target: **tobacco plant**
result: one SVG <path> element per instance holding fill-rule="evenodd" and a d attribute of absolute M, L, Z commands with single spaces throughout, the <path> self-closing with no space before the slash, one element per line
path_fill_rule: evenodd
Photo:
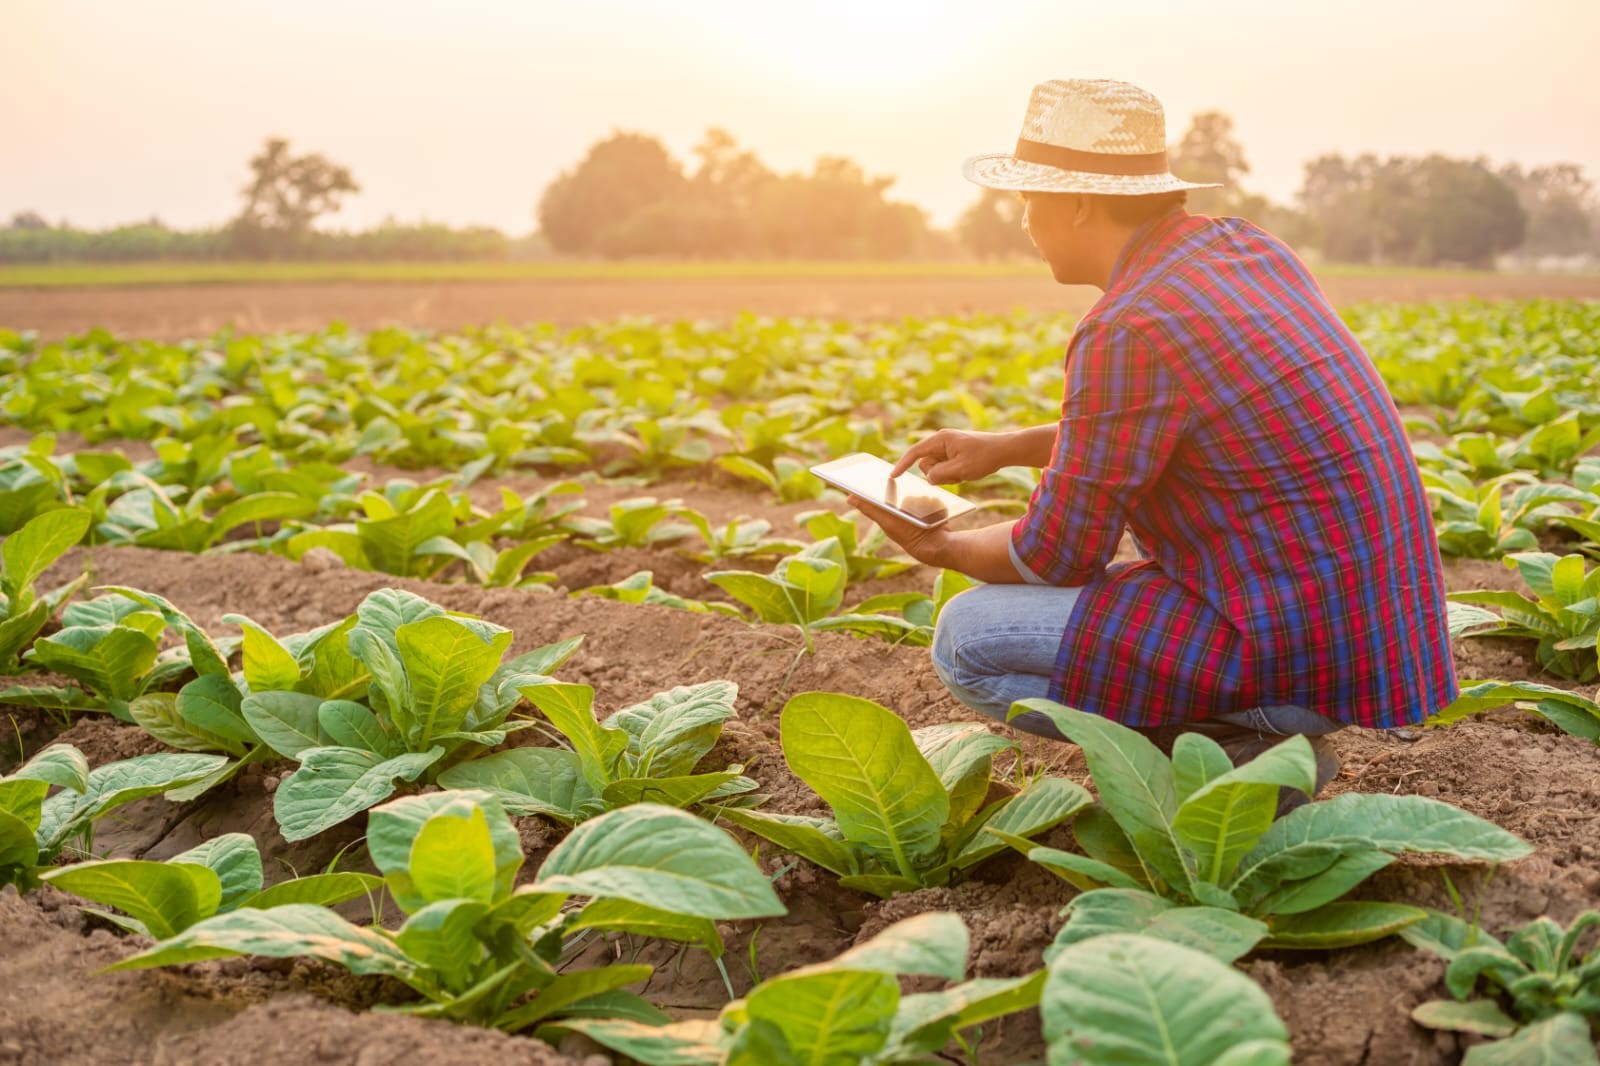
<path fill-rule="evenodd" d="M 1565 931 L 1549 917 L 1539 917 L 1515 932 L 1504 942 L 1456 917 L 1437 912 L 1401 933 L 1410 942 L 1448 961 L 1445 982 L 1453 999 L 1423 1002 L 1411 1014 L 1420 1025 L 1494 1038 L 1494 1042 L 1469 1047 L 1464 1062 L 1469 1066 L 1593 1066 L 1600 1061 L 1595 1052 L 1593 1028 L 1600 1019 L 1600 953 L 1592 945 L 1586 953 L 1578 949 L 1586 933 L 1600 926 L 1600 912 L 1590 911 L 1579 916 Z M 1481 988 L 1484 998 L 1472 998 Z"/>
<path fill-rule="evenodd" d="M 7 536 L 0 550 L 0 675 L 15 674 L 20 670 L 19 657 L 44 627 L 61 603 L 86 582 L 83 577 L 41 596 L 34 590 L 34 582 L 62 555 L 82 538 L 89 528 L 90 516 L 84 511 L 70 508 L 47 511 L 27 521 L 21 528 Z"/>
<path fill-rule="evenodd" d="M 724 818 L 838 875 L 843 886 L 887 898 L 899 892 L 952 883 L 983 860 L 1005 849 L 1001 832 L 1018 841 L 1047 831 L 1090 803 L 1089 793 L 1068 779 L 1037 776 L 1012 795 L 988 801 L 993 755 L 1017 749 L 1014 743 L 975 723 L 928 726 L 913 733 L 901 718 L 872 701 L 831 693 L 804 693 L 789 700 L 780 718 L 781 743 L 790 769 L 833 808 L 833 819 L 724 808 Z"/>
<path fill-rule="evenodd" d="M 1537 599 L 1531 600 L 1517 592 L 1490 590 L 1451 593 L 1449 598 L 1456 603 L 1499 608 L 1502 624 L 1490 629 L 1473 631 L 1472 636 L 1496 636 L 1536 640 L 1535 658 L 1541 667 L 1552 674 L 1586 683 L 1600 677 L 1597 643 L 1600 639 L 1600 566 L 1588 570 L 1585 556 L 1576 553 L 1560 556 L 1543 552 L 1519 552 L 1506 556 L 1506 566 L 1517 569 Z"/>
<path fill-rule="evenodd" d="M 172 936 L 207 918 L 245 908 L 264 910 L 287 904 L 332 905 L 382 889 L 382 879 L 354 872 L 329 872 L 290 879 L 265 889 L 262 862 L 255 840 L 245 833 L 229 833 L 213 838 L 165 861 L 107 859 L 81 862 L 42 874 L 41 881 L 122 912 L 88 911 L 134 933 L 159 939 Z"/>
<path fill-rule="evenodd" d="M 1046 979 L 1043 971 L 1012 979 L 963 980 L 970 938 L 963 921 L 953 913 L 930 913 L 900 921 L 836 957 L 768 979 L 723 1008 L 718 1019 L 681 1021 L 657 1025 L 612 1018 L 566 1018 L 548 1027 L 550 1037 L 574 1031 L 647 1066 L 799 1066 L 836 1063 L 857 1066 L 894 1066 L 944 1061 L 936 1056 L 954 1040 L 967 1047 L 960 1030 L 1037 1005 Z M 937 978 L 956 983 L 940 991 L 901 994 L 901 977 Z"/>
<path fill-rule="evenodd" d="M 1348 901 L 1341 898 L 1402 853 L 1435 853 L 1466 861 L 1502 862 L 1526 856 L 1533 848 L 1517 837 L 1456 807 L 1424 797 L 1353 793 L 1306 804 L 1275 820 L 1280 787 L 1313 793 L 1316 763 L 1305 737 L 1292 737 L 1235 768 L 1221 747 L 1200 733 L 1181 734 L 1169 759 L 1140 733 L 1107 719 L 1044 700 L 1025 700 L 1013 705 L 1012 716 L 1029 711 L 1045 714 L 1083 753 L 1101 799 L 1078 813 L 1072 827 L 1082 854 L 1040 847 L 1010 837 L 1001 825 L 986 828 L 1083 891 L 1056 942 L 1067 944 L 1097 933 L 1138 930 L 1173 907 L 1197 909 L 1180 920 L 1219 923 L 1228 938 L 1244 938 L 1243 954 L 1258 936 L 1264 947 L 1323 948 L 1353 945 L 1387 936 L 1424 918 L 1423 910 L 1402 904 Z"/>
<path fill-rule="evenodd" d="M 398 929 L 356 926 L 321 906 L 295 902 L 266 910 L 244 907 L 200 921 L 110 969 L 134 969 L 233 955 L 321 958 L 359 974 L 384 974 L 411 988 L 419 999 L 386 1008 L 518 1032 L 568 1016 L 621 1017 L 664 1023 L 667 1016 L 625 988 L 650 976 L 648 965 L 613 965 L 574 970 L 566 968 L 585 940 L 598 932 L 630 930 L 722 951 L 715 922 L 782 915 L 783 907 L 752 860 L 724 832 L 681 811 L 647 803 L 606 814 L 576 829 L 550 853 L 531 883 L 515 886 L 524 857 L 516 829 L 493 796 L 483 792 L 449 791 L 398 799 L 373 810 L 367 836 L 369 852 L 406 919 Z"/>
<path fill-rule="evenodd" d="M 0 887 L 10 884 L 25 893 L 36 887 L 63 850 L 73 845 L 86 854 L 91 850 L 95 823 L 120 806 L 152 796 L 174 790 L 206 778 L 225 761 L 221 756 L 188 754 L 149 754 L 115 762 L 90 770 L 83 754 L 71 745 L 57 744 L 44 749 L 15 772 L 0 779 Z M 53 785 L 60 789 L 50 796 Z"/>
<path fill-rule="evenodd" d="M 463 763 L 439 775 L 438 782 L 447 788 L 475 788 L 489 791 L 513 814 L 541 814 L 569 826 L 628 804 L 647 802 L 679 807 L 743 796 L 758 787 L 736 765 L 719 772 L 695 773 L 694 768 L 716 743 L 725 720 L 734 716 L 737 686 L 731 681 L 714 681 L 669 690 L 596 721 L 593 687 L 545 680 L 519 690 L 540 709 L 567 743 L 568 747 L 518 747 Z"/>

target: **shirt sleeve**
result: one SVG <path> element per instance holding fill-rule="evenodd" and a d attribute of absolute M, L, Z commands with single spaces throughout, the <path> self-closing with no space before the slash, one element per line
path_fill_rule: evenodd
<path fill-rule="evenodd" d="M 1189 410 L 1177 380 L 1159 348 L 1131 327 L 1090 322 L 1081 326 L 1069 344 L 1062 414 L 1051 461 L 1012 535 L 1013 557 L 1051 586 L 1076 586 L 1088 583 L 1112 561 L 1131 511 L 1160 476 L 1184 434 Z"/>

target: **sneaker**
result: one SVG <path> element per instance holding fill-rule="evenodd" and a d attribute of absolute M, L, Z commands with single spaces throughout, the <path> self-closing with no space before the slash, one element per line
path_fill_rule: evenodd
<path fill-rule="evenodd" d="M 1177 737 L 1188 732 L 1199 733 L 1215 741 L 1229 757 L 1235 766 L 1239 766 L 1285 740 L 1286 736 L 1261 732 L 1251 727 L 1209 720 L 1191 722 L 1140 730 L 1157 748 L 1170 757 Z M 1293 788 L 1281 788 L 1275 817 L 1280 817 L 1309 802 L 1338 774 L 1341 764 L 1327 735 L 1307 736 L 1316 761 L 1315 793 L 1311 798 Z"/>

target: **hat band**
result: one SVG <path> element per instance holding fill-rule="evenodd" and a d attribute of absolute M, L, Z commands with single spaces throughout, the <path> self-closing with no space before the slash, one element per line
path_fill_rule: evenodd
<path fill-rule="evenodd" d="M 1167 152 L 1163 149 L 1155 152 L 1139 154 L 1116 154 L 1084 151 L 1026 139 L 1019 139 L 1014 155 L 1017 160 L 1050 166 L 1071 171 L 1124 176 L 1163 174 L 1168 172 Z"/>

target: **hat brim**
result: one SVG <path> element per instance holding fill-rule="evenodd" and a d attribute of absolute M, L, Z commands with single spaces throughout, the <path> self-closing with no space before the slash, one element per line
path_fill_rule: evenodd
<path fill-rule="evenodd" d="M 1196 183 L 1184 181 L 1169 173 L 1142 175 L 1113 175 L 1069 170 L 1018 160 L 1010 154 L 993 154 L 971 157 L 963 163 L 962 172 L 966 179 L 983 187 L 1006 191 L 1067 192 L 1106 195 L 1149 195 L 1169 192 L 1223 187 L 1218 183 Z"/>

